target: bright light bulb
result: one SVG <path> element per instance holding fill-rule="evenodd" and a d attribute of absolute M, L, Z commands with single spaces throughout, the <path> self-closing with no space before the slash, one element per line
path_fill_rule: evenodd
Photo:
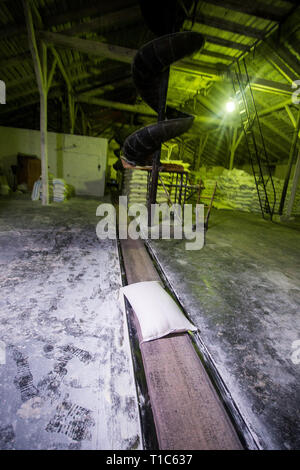
<path fill-rule="evenodd" d="M 235 102 L 232 100 L 228 101 L 226 104 L 226 108 L 227 112 L 231 112 L 230 113 L 234 111 L 235 109 Z"/>

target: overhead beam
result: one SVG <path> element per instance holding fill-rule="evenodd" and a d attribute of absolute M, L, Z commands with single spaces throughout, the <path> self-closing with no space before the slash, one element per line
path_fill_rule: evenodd
<path fill-rule="evenodd" d="M 1 28 L 0 33 L 0 39 L 5 39 L 14 36 L 19 35 L 17 36 L 26 35 L 27 31 L 26 32 L 26 27 L 24 27 L 24 25 L 12 23 L 8 25 Z"/>
<path fill-rule="evenodd" d="M 290 138 L 285 134 L 279 130 L 276 126 L 272 124 L 267 120 L 266 121 L 266 117 L 260 117 L 260 118 L 262 125 L 268 128 L 273 132 L 275 136 L 278 136 L 289 145 L 290 143 Z M 287 149 L 287 147 L 285 147 L 281 146 L 277 141 L 276 144 L 273 145 L 278 145 L 278 148 L 281 148 L 282 152 L 285 153 L 286 153 Z"/>
<path fill-rule="evenodd" d="M 200 105 L 204 107 L 209 111 L 213 113 L 217 116 L 219 110 L 218 108 L 212 100 L 212 99 L 206 96 L 201 95 L 200 93 L 197 93 L 194 97 L 188 100 L 184 103 L 184 109 L 187 109 L 189 113 L 190 112 L 198 112 L 198 110 L 196 106 L 200 104 Z"/>
<path fill-rule="evenodd" d="M 2 71 L 12 67 L 21 66 L 28 63 L 32 63 L 32 58 L 29 48 L 28 51 L 22 53 L 15 56 L 5 58 L 5 57 L 0 58 L 0 70 Z M 82 61 L 74 61 L 67 67 L 70 69 L 77 66 L 81 66 L 82 68 Z M 93 62 L 89 63 L 85 61 L 84 65 L 89 67 L 93 65 Z"/>
<path fill-rule="evenodd" d="M 250 50 L 250 46 L 237 42 L 222 38 L 217 36 L 209 35 L 205 33 L 201 33 L 205 38 L 206 42 L 224 47 L 238 50 L 243 51 L 248 51 Z"/>
<path fill-rule="evenodd" d="M 19 54 L 18 54 L 18 55 L 6 58 L 1 57 L 0 62 L 0 70 L 2 71 L 11 67 L 14 67 L 21 64 L 30 62 L 32 61 L 32 57 L 30 51 Z"/>
<path fill-rule="evenodd" d="M 203 61 L 199 61 L 189 62 L 185 60 L 182 60 L 171 65 L 171 69 L 179 72 L 191 74 L 211 79 L 215 81 L 222 80 L 223 75 L 227 69 L 227 66 L 224 64 L 219 64 L 218 63 L 219 67 L 214 66 L 214 64 L 208 63 Z"/>
<path fill-rule="evenodd" d="M 258 112 L 258 116 L 261 117 L 263 117 L 274 112 L 285 108 L 292 104 L 291 101 L 290 97 L 289 99 L 286 100 L 276 105 L 266 108 L 262 111 Z"/>
<path fill-rule="evenodd" d="M 141 12 L 139 6 L 133 6 L 135 7 L 125 8 L 109 13 L 96 18 L 90 21 L 77 24 L 68 29 L 64 31 L 64 34 L 69 35 L 73 35 L 75 36 L 79 34 L 88 33 L 101 29 L 101 32 L 109 30 L 110 31 L 115 31 L 121 28 L 125 28 L 141 19 Z"/>
<path fill-rule="evenodd" d="M 289 117 L 294 128 L 296 128 L 297 125 L 296 120 L 289 106 L 287 105 L 286 104 L 285 109 Z"/>
<path fill-rule="evenodd" d="M 38 87 L 33 87 L 28 89 L 27 89 L 13 93 L 13 95 L 9 90 L 8 95 L 8 101 L 10 102 L 15 101 L 38 92 Z M 61 87 L 62 83 L 57 81 L 52 81 L 51 86 L 56 88 Z M 86 74 L 85 74 L 81 77 L 86 78 L 90 76 Z M 61 90 L 60 94 L 61 96 L 64 92 L 65 91 Z M 33 79 L 35 78 L 34 76 Z"/>
<path fill-rule="evenodd" d="M 89 17 L 94 18 L 97 16 L 102 16 L 117 10 L 121 10 L 124 6 L 124 0 L 111 0 L 108 2 L 97 2 L 96 5 L 89 6 L 79 9 L 74 8 L 70 12 L 69 8 L 64 12 L 49 17 L 46 11 L 41 10 L 41 14 L 43 18 L 43 21 L 46 26 L 55 26 L 72 22 L 80 21 L 84 18 L 88 18 Z M 126 6 L 128 7 L 136 4 L 136 1 L 132 0 L 126 0 Z"/>
<path fill-rule="evenodd" d="M 100 2 L 96 5 L 85 7 L 81 9 L 66 10 L 66 11 L 57 15 L 49 16 L 47 10 L 40 9 L 41 16 L 46 27 L 51 27 L 78 21 L 89 17 L 94 18 L 97 16 L 101 16 L 112 12 L 124 8 L 124 0 L 112 0 L 109 2 Z M 0 35 L 0 39 L 16 36 L 26 35 L 26 27 L 22 24 L 12 23 L 1 28 Z M 137 3 L 133 0 L 127 0 L 126 6 L 128 7 Z"/>
<path fill-rule="evenodd" d="M 287 13 L 287 9 L 272 6 L 255 0 L 251 0 L 251 2 L 242 2 L 239 0 L 204 0 L 204 3 L 215 5 L 219 7 L 243 13 L 260 18 L 270 20 L 275 22 L 279 22 Z"/>
<path fill-rule="evenodd" d="M 286 40 L 290 40 L 290 39 L 300 27 L 300 21 L 299 23 L 300 14 L 299 1 L 295 0 L 294 5 L 295 3 L 293 14 L 290 14 L 288 17 L 280 27 L 281 37 L 285 39 Z"/>
<path fill-rule="evenodd" d="M 147 106 L 143 105 L 133 105 L 112 101 L 99 98 L 89 97 L 91 96 L 85 96 L 85 94 L 82 94 L 76 97 L 77 102 L 104 107 L 108 107 L 112 109 L 116 109 L 122 111 L 145 115 L 149 116 L 153 116 L 157 117 L 157 113 Z M 214 125 L 220 125 L 222 124 L 221 120 L 216 118 L 212 118 L 208 116 L 195 116 L 195 121 L 207 124 Z"/>
<path fill-rule="evenodd" d="M 261 49 L 261 52 L 265 59 L 289 82 L 291 83 L 298 79 L 298 77 L 294 71 L 289 67 L 284 59 L 280 56 L 276 47 L 274 45 L 273 47 L 268 43 L 266 41 Z"/>
<path fill-rule="evenodd" d="M 147 106 L 141 105 L 132 105 L 124 103 L 116 102 L 99 98 L 90 97 L 89 95 L 81 94 L 75 99 L 79 102 L 87 104 L 96 105 L 102 107 L 106 107 L 123 111 L 139 114 L 143 114 L 149 116 L 153 116 L 157 117 L 157 113 Z"/>
<path fill-rule="evenodd" d="M 254 90 L 264 92 L 269 92 L 277 94 L 291 96 L 294 90 L 291 87 L 290 85 L 279 82 L 277 82 L 257 77 L 250 77 L 251 87 Z M 241 79 L 246 83 L 247 79 L 246 75 L 242 74 Z"/>
<path fill-rule="evenodd" d="M 236 58 L 233 56 L 228 55 L 224 54 L 218 52 L 205 49 L 204 49 L 202 50 L 201 51 L 201 55 L 203 55 L 216 58 L 218 59 L 225 60 L 231 62 Z"/>
<path fill-rule="evenodd" d="M 76 74 L 76 79 L 80 81 L 85 80 L 93 79 L 93 88 L 103 86 L 123 80 L 129 83 L 130 81 L 129 76 L 124 74 L 124 69 L 122 73 L 119 67 L 117 68 L 114 67 L 108 74 L 106 70 L 100 74 L 96 76 L 90 73 L 84 73 Z M 18 99 L 23 98 L 38 91 L 37 86 L 29 88 L 21 88 L 21 85 L 28 83 L 35 83 L 35 74 L 30 74 L 23 78 L 18 80 L 18 79 L 8 82 L 7 93 L 8 102 L 14 101 Z M 79 83 L 81 84 L 76 86 L 76 91 L 83 93 L 91 89 L 90 84 L 88 89 L 86 91 L 87 83 Z M 73 64 L 71 64 L 70 67 L 64 68 L 65 73 L 70 77 L 73 71 Z M 58 87 L 62 84 L 58 81 L 52 82 L 52 87 Z M 114 79 L 110 78 L 112 71 L 113 73 Z M 16 92 L 14 89 L 15 87 L 19 89 Z M 118 75 L 114 75 L 117 71 Z M 3 111 L 1 108 L 0 113 Z"/>
<path fill-rule="evenodd" d="M 274 161 L 276 162 L 280 159 L 280 155 L 282 155 L 282 148 L 280 145 L 281 148 L 278 148 L 273 139 L 269 135 L 265 133 L 263 137 L 264 137 L 265 142 L 269 143 L 268 144 L 267 151 L 268 155 L 272 155 L 274 158 L 271 163 Z M 244 131 L 242 130 L 237 140 L 236 145 L 236 152 L 243 139 L 244 135 Z M 246 146 L 244 142 L 242 151 L 245 154 L 247 154 L 247 150 L 244 146 Z"/>
<path fill-rule="evenodd" d="M 294 54 L 293 55 L 290 51 L 285 45 L 281 44 L 279 45 L 274 42 L 272 44 L 274 49 L 276 50 L 281 59 L 285 61 L 285 62 L 291 70 L 295 72 L 299 77 L 300 74 L 300 67 L 299 62 Z"/>
<path fill-rule="evenodd" d="M 75 124 L 76 115 L 76 111 L 74 97 L 74 93 L 72 81 L 63 64 L 61 58 L 57 52 L 54 47 L 51 47 L 51 51 L 53 55 L 63 77 L 67 85 L 68 93 L 69 118 L 70 120 L 70 134 L 74 134 Z"/>
<path fill-rule="evenodd" d="M 122 62 L 131 64 L 136 52 L 135 50 L 122 47 L 118 46 L 114 46 L 101 42 L 73 37 L 70 37 L 63 34 L 58 33 L 54 33 L 46 31 L 39 31 L 39 37 L 46 43 L 50 45 L 56 45 L 62 47 L 68 48 L 82 52 L 88 54 L 102 56 L 110 59 L 115 60 Z"/>
<path fill-rule="evenodd" d="M 48 44 L 73 49 L 88 54 L 101 56 L 113 60 L 119 61 L 124 63 L 131 64 L 136 54 L 137 50 L 108 44 L 106 43 L 73 37 L 69 37 L 63 34 L 57 33 L 53 33 L 45 31 L 40 31 L 40 38 L 44 40 Z M 215 76 L 220 73 L 220 70 L 225 70 L 226 67 L 219 66 L 219 69 L 208 63 L 198 62 L 196 67 L 184 61 L 181 61 L 173 64 L 172 69 L 184 71 L 189 73 L 192 68 L 195 73 L 207 76 Z"/>
<path fill-rule="evenodd" d="M 39 36 L 47 43 L 76 50 L 88 54 L 100 56 L 113 60 L 119 61 L 124 63 L 131 64 L 137 50 L 100 42 L 65 36 L 67 35 L 42 31 Z M 229 69 L 225 64 L 218 64 L 214 65 L 200 61 L 189 62 L 184 59 L 172 65 L 173 70 L 204 76 L 218 80 L 222 80 L 225 72 Z M 292 95 L 292 88 L 288 85 L 256 77 L 250 77 L 252 88 L 258 90 L 276 92 L 283 94 Z"/>
<path fill-rule="evenodd" d="M 265 36 L 265 32 L 259 29 L 254 28 L 247 26 L 242 25 L 238 23 L 208 15 L 198 14 L 195 19 L 196 24 L 200 24 L 223 30 L 223 31 L 227 31 L 244 36 L 262 40 Z"/>
<path fill-rule="evenodd" d="M 23 102 L 9 106 L 3 106 L 0 110 L 0 118 L 3 116 L 7 116 L 7 115 L 19 110 L 30 106 L 35 105 L 40 102 L 38 91 L 36 88 L 35 92 L 35 96 L 27 101 L 27 100 Z M 52 83 L 52 87 L 48 94 L 48 99 L 52 99 L 61 97 L 62 93 L 59 89 L 55 89 Z M 2 110 L 3 107 L 3 112 Z"/>
<path fill-rule="evenodd" d="M 113 82 L 116 83 L 117 81 L 117 86 L 113 86 L 112 83 L 106 82 L 108 83 L 97 84 L 99 85 L 91 87 L 88 89 L 82 90 L 82 94 L 84 94 L 84 97 L 91 97 L 100 94 L 104 93 L 105 91 L 115 89 L 120 87 L 121 86 L 128 86 L 132 85 L 132 81 L 131 78 L 125 78 Z"/>

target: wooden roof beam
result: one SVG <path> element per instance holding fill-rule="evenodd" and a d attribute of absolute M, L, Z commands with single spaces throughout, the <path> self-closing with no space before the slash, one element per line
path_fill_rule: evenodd
<path fill-rule="evenodd" d="M 133 0 L 127 0 L 124 5 L 124 0 L 110 0 L 110 2 L 100 2 L 96 5 L 90 6 L 80 9 L 68 10 L 57 15 L 47 16 L 47 12 L 41 9 L 40 12 L 44 25 L 47 27 L 57 26 L 66 23 L 74 22 L 82 20 L 82 18 L 101 16 L 112 12 L 116 10 L 120 10 L 125 7 L 133 6 L 137 3 Z M 22 24 L 12 23 L 8 25 L 2 25 L 0 32 L 0 39 L 15 36 L 26 35 L 26 27 Z"/>
<path fill-rule="evenodd" d="M 284 83 L 272 81 L 272 80 L 263 79 L 258 77 L 250 77 L 251 87 L 253 90 L 257 91 L 273 93 L 281 95 L 290 96 L 293 92 L 294 91 L 290 85 Z M 247 79 L 246 75 L 242 74 L 241 79 L 246 83 Z"/>
<path fill-rule="evenodd" d="M 273 112 L 278 111 L 287 107 L 292 104 L 291 100 L 290 98 L 276 105 L 266 108 L 261 111 L 258 112 L 258 115 L 260 118 L 269 115 L 267 114 L 272 114 Z"/>
<path fill-rule="evenodd" d="M 296 57 L 291 53 L 289 49 L 282 44 L 279 44 L 273 40 L 271 41 L 272 40 L 268 41 L 267 41 L 269 45 L 271 48 L 285 65 L 290 68 L 292 72 L 293 72 L 299 76 L 300 74 L 300 66 L 298 62 Z"/>
<path fill-rule="evenodd" d="M 96 105 L 102 107 L 107 107 L 112 109 L 116 109 L 122 111 L 151 116 L 157 117 L 157 113 L 149 107 L 145 105 L 134 105 L 106 100 L 104 99 L 91 97 L 83 93 L 79 95 L 76 99 L 78 102 L 87 104 Z"/>
<path fill-rule="evenodd" d="M 262 54 L 267 61 L 288 81 L 291 83 L 298 79 L 298 77 L 294 71 L 288 66 L 285 60 L 281 57 L 276 49 L 272 47 L 267 43 L 264 43 L 263 47 L 264 46 L 261 50 Z"/>
<path fill-rule="evenodd" d="M 73 49 L 87 54 L 103 56 L 110 59 L 115 60 L 122 62 L 131 64 L 134 57 L 136 53 L 136 50 L 130 49 L 123 47 L 118 46 L 114 46 L 101 42 L 73 37 L 58 33 L 54 33 L 46 31 L 40 31 L 38 36 L 48 44 Z"/>
<path fill-rule="evenodd" d="M 247 26 L 242 25 L 238 23 L 223 19 L 208 15 L 198 14 L 196 17 L 196 23 L 230 32 L 244 36 L 262 40 L 265 36 L 265 32 L 259 29 L 254 28 Z"/>
<path fill-rule="evenodd" d="M 239 0 L 204 0 L 204 3 L 210 4 L 227 9 L 243 13 L 260 18 L 265 19 L 276 22 L 280 22 L 281 19 L 286 15 L 287 11 L 286 9 L 272 6 L 261 2 L 262 1 L 251 0 L 251 2 L 242 2 Z"/>
<path fill-rule="evenodd" d="M 128 78 L 119 78 L 118 80 L 114 80 L 113 82 L 108 81 L 103 83 L 98 83 L 87 89 L 86 88 L 82 90 L 79 89 L 81 88 L 76 88 L 77 94 L 80 90 L 81 92 L 82 95 L 83 93 L 85 97 L 90 97 L 94 96 L 98 94 L 101 94 L 108 90 L 112 89 L 117 90 L 119 87 L 124 86 L 128 87 L 128 86 L 132 85 L 132 79 L 127 77 Z"/>
<path fill-rule="evenodd" d="M 296 128 L 297 124 L 296 125 L 296 120 L 291 110 L 287 104 L 285 107 L 285 109 L 288 115 L 293 127 Z"/>
<path fill-rule="evenodd" d="M 134 6 L 137 2 L 134 0 L 111 0 L 108 2 L 99 2 L 95 5 L 89 6 L 85 6 L 84 8 L 71 10 L 71 12 L 68 8 L 65 12 L 49 17 L 41 9 L 41 13 L 44 23 L 47 27 L 60 25 L 65 23 L 76 22 L 88 17 L 95 18 L 96 16 L 100 16 L 105 15 L 114 11 L 123 9 L 125 7 Z"/>
<path fill-rule="evenodd" d="M 32 93 L 35 93 L 35 97 L 32 98 L 28 100 L 18 104 L 14 104 L 11 106 L 2 106 L 0 109 L 0 120 L 2 116 L 3 116 L 23 108 L 37 104 L 41 101 L 40 100 L 38 89 L 36 87 L 36 90 Z M 51 89 L 48 94 L 48 99 L 58 98 L 58 97 L 62 96 L 63 92 L 58 88 L 59 89 L 54 89 L 53 84 Z"/>
<path fill-rule="evenodd" d="M 268 121 L 266 120 L 266 116 L 260 118 L 262 126 L 264 126 L 272 131 L 276 136 L 277 140 L 273 138 L 273 144 L 279 148 L 284 152 L 289 148 L 290 143 L 290 139 L 287 135 L 282 132 L 274 125 Z M 288 144 L 287 147 L 283 147 L 278 141 L 278 136 L 284 141 Z M 262 129 L 262 131 L 264 135 L 264 131 Z"/>
<path fill-rule="evenodd" d="M 107 100 L 99 98 L 95 98 L 87 96 L 85 94 L 81 94 L 76 98 L 78 102 L 88 104 L 104 107 L 108 107 L 112 109 L 116 109 L 122 111 L 145 115 L 157 118 L 157 113 L 149 107 L 145 105 L 134 105 L 117 102 Z M 205 116 L 195 116 L 195 121 L 205 123 L 207 124 L 220 125 L 222 120 Z"/>
<path fill-rule="evenodd" d="M 88 33 L 102 29 L 113 31 L 126 27 L 131 24 L 135 23 L 141 19 L 141 14 L 139 6 L 124 8 L 101 16 L 91 20 L 92 21 L 77 24 L 68 29 L 64 31 L 64 34 L 69 35 L 77 35 L 85 33 Z"/>
<path fill-rule="evenodd" d="M 40 31 L 40 38 L 48 44 L 53 44 L 60 47 L 64 47 L 76 50 L 88 54 L 102 56 L 112 60 L 120 61 L 121 62 L 131 64 L 137 51 L 134 49 L 125 48 L 125 47 L 111 45 L 106 43 L 73 37 L 66 36 L 65 34 L 55 33 L 44 31 Z M 220 66 L 219 69 L 208 63 L 203 63 L 199 61 L 196 67 L 194 67 L 194 72 L 201 75 L 202 71 L 204 75 L 211 76 L 216 76 L 220 74 L 220 70 L 225 70 L 225 67 Z M 173 69 L 187 72 L 191 72 L 192 65 L 184 61 L 180 61 L 172 65 Z"/>
<path fill-rule="evenodd" d="M 250 50 L 250 46 L 244 44 L 229 40 L 216 36 L 209 35 L 205 33 L 202 33 L 205 38 L 206 42 L 220 46 L 233 49 L 239 50 L 245 52 L 249 51 Z"/>
<path fill-rule="evenodd" d="M 228 55 L 224 54 L 218 52 L 205 49 L 201 50 L 201 55 L 203 55 L 216 58 L 219 59 L 231 62 L 234 61 L 235 57 L 233 56 Z"/>
<path fill-rule="evenodd" d="M 76 80 L 81 82 L 82 80 L 97 79 L 95 83 L 93 80 L 93 88 L 97 87 L 104 86 L 123 80 L 128 82 L 132 81 L 128 75 L 124 75 L 124 70 L 121 71 L 120 67 L 117 67 L 110 71 L 110 70 L 100 73 L 96 76 L 92 73 L 87 72 L 83 72 L 76 75 Z M 37 87 L 26 89 L 24 91 L 24 87 L 21 91 L 14 91 L 14 88 L 18 88 L 25 85 L 27 83 L 35 83 L 35 77 L 34 72 L 33 74 L 27 75 L 21 78 L 13 80 L 8 82 L 7 89 L 7 96 L 10 101 L 18 99 L 24 97 L 37 91 Z M 74 68 L 74 63 L 64 69 L 70 78 L 70 76 Z M 88 85 L 87 83 L 81 83 L 73 85 L 76 87 L 76 91 L 81 90 Z M 56 81 L 52 83 L 55 87 L 60 85 L 60 81 Z M 115 76 L 115 72 L 117 72 L 117 76 Z M 113 78 L 109 78 L 111 74 Z"/>
<path fill-rule="evenodd" d="M 199 76 L 205 77 L 215 81 L 222 80 L 222 74 L 226 73 L 227 67 L 225 64 L 217 64 L 217 65 L 201 61 L 190 62 L 183 60 L 179 61 L 179 62 L 172 64 L 171 69 L 180 72 L 192 74 Z"/>
<path fill-rule="evenodd" d="M 30 52 L 28 49 L 28 51 L 18 55 L 6 58 L 1 58 L 0 61 L 0 67 L 1 71 L 5 70 L 6 69 L 20 65 L 24 63 L 32 62 L 32 57 Z"/>
<path fill-rule="evenodd" d="M 18 35 L 18 36 L 22 35 L 26 35 L 27 33 L 26 27 L 22 24 L 18 24 L 13 23 L 6 25 L 2 25 L 0 32 L 0 39 L 4 39 L 10 37 Z"/>
<path fill-rule="evenodd" d="M 70 48 L 88 54 L 101 56 L 109 59 L 131 64 L 134 57 L 137 51 L 133 49 L 126 48 L 96 41 L 89 40 L 71 37 L 61 34 L 44 31 L 40 31 L 40 37 L 48 44 L 54 44 L 61 47 Z M 212 65 L 212 64 L 199 61 L 190 62 L 182 60 L 172 65 L 172 69 L 188 73 L 193 73 L 198 75 L 210 77 L 215 80 L 222 80 L 225 73 L 227 73 L 228 68 L 223 64 Z M 255 77 L 250 77 L 253 89 L 265 90 L 290 95 L 292 91 L 291 87 L 288 85 Z"/>

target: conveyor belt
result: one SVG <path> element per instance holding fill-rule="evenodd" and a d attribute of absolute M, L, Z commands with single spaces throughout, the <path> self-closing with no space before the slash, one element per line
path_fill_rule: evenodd
<path fill-rule="evenodd" d="M 189 335 L 185 333 L 173 335 L 144 343 L 140 346 L 156 430 L 159 445 L 160 449 L 171 450 L 226 450 L 243 449 L 242 445 L 221 401 L 216 392 L 195 350 Z M 141 240 L 120 240 L 122 253 L 128 284 L 144 281 L 161 280 Z M 136 325 L 137 320 L 133 319 Z"/>

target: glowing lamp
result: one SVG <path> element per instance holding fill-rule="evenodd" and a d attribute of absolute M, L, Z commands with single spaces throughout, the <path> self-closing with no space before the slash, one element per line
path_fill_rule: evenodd
<path fill-rule="evenodd" d="M 231 113 L 232 112 L 235 110 L 235 104 L 234 100 L 231 100 L 226 103 L 226 108 L 227 112 Z"/>

